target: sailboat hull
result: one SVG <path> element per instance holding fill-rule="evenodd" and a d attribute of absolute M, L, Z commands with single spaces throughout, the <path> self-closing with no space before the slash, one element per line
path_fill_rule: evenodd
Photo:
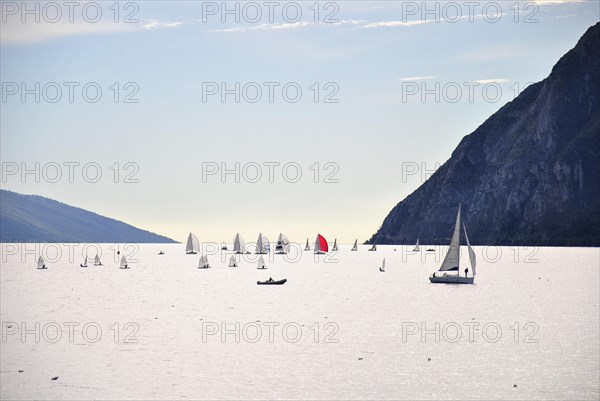
<path fill-rule="evenodd" d="M 189 251 L 185 253 L 189 255 L 193 255 L 197 254 L 197 252 Z"/>
<path fill-rule="evenodd" d="M 433 276 L 429 277 L 430 282 L 433 283 L 457 284 L 474 284 L 474 277 L 467 277 L 452 275 L 448 275 L 444 276 L 437 276 L 433 277 Z"/>

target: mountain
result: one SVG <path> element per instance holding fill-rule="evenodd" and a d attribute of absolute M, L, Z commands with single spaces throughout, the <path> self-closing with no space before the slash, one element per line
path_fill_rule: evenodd
<path fill-rule="evenodd" d="M 137 228 L 123 222 L 109 218 L 44 197 L 33 195 L 24 195 L 0 189 L 0 242 L 55 242 L 100 243 L 104 242 L 121 243 L 176 243 L 172 239 L 143 230 Z"/>
<path fill-rule="evenodd" d="M 465 222 L 472 243 L 490 245 L 582 246 L 600 246 L 600 22 L 586 30 L 575 47 L 559 60 L 547 78 L 526 88 L 519 96 L 496 112 L 472 133 L 463 138 L 448 160 L 421 186 L 393 208 L 368 243 L 395 244 L 414 243 L 418 237 L 425 244 L 449 244 L 458 205 L 462 202 Z"/>

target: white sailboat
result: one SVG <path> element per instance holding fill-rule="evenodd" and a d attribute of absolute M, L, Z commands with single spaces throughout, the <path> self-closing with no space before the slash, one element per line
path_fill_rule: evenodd
<path fill-rule="evenodd" d="M 280 232 L 275 249 L 275 254 L 285 254 L 289 253 L 290 243 L 287 237 L 281 233 Z"/>
<path fill-rule="evenodd" d="M 80 264 L 80 267 L 88 267 L 87 263 L 87 259 L 88 260 L 87 255 L 84 259 L 82 264 Z"/>
<path fill-rule="evenodd" d="M 206 255 L 204 255 L 200 257 L 198 269 L 204 269 L 209 268 L 211 267 L 209 263 L 208 258 Z"/>
<path fill-rule="evenodd" d="M 318 234 L 315 241 L 314 252 L 316 254 L 324 254 L 328 252 L 329 251 L 328 247 L 328 243 L 324 237 L 322 235 Z"/>
<path fill-rule="evenodd" d="M 226 244 L 226 243 L 223 242 L 221 248 L 221 250 L 228 250 L 228 248 Z"/>
<path fill-rule="evenodd" d="M 369 251 L 377 251 L 377 247 L 376 244 L 373 244 L 371 248 L 370 247 Z"/>
<path fill-rule="evenodd" d="M 238 233 L 237 233 L 234 239 L 233 245 L 233 249 L 234 253 L 238 254 L 242 254 L 246 253 L 246 247 L 245 242 L 242 236 Z"/>
<path fill-rule="evenodd" d="M 37 264 L 37 269 L 47 269 L 46 265 L 45 267 L 45 262 L 42 256 L 39 256 Z"/>
<path fill-rule="evenodd" d="M 258 261 L 258 269 L 266 269 L 266 265 L 263 256 L 260 256 L 259 260 Z"/>
<path fill-rule="evenodd" d="M 467 284 L 473 284 L 474 282 L 476 262 L 476 256 L 470 244 L 466 230 L 466 228 L 461 221 L 461 205 L 459 205 L 454 231 L 448 252 L 438 272 L 434 272 L 429 279 L 431 283 Z M 465 276 L 460 276 L 460 250 L 461 224 L 465 234 L 465 238 L 468 250 L 472 273 L 472 277 L 468 275 L 468 267 L 464 269 Z M 455 270 L 456 274 L 448 274 L 448 272 L 454 272 Z M 444 273 L 441 275 L 435 275 L 440 272 Z"/>
<path fill-rule="evenodd" d="M 128 263 L 126 257 L 124 256 L 122 256 L 120 263 L 120 269 L 129 269 Z"/>
<path fill-rule="evenodd" d="M 337 238 L 334 239 L 334 244 L 332 248 L 332 251 L 338 251 Z"/>
<path fill-rule="evenodd" d="M 94 266 L 102 266 L 102 264 L 100 258 L 98 254 L 97 253 L 94 259 Z"/>
<path fill-rule="evenodd" d="M 196 254 L 198 253 L 200 248 L 200 244 L 198 239 L 194 234 L 190 232 L 188 236 L 186 247 L 186 254 Z"/>
<path fill-rule="evenodd" d="M 385 272 L 385 257 L 382 262 L 382 266 L 379 269 L 380 272 Z"/>
<path fill-rule="evenodd" d="M 238 267 L 237 261 L 236 260 L 235 255 L 232 255 L 229 260 L 229 262 L 228 266 L 231 267 Z"/>
<path fill-rule="evenodd" d="M 307 237 L 305 248 L 304 250 L 307 251 L 311 250 L 310 249 L 309 240 Z"/>
<path fill-rule="evenodd" d="M 257 240 L 256 249 L 256 254 L 268 254 L 270 251 L 270 243 L 268 239 L 264 234 L 260 233 L 259 232 L 259 236 Z"/>
<path fill-rule="evenodd" d="M 418 252 L 420 251 L 420 247 L 419 240 L 418 238 L 415 246 L 413 249 L 414 252 Z"/>
<path fill-rule="evenodd" d="M 351 250 L 352 251 L 357 251 L 357 239 L 356 239 L 354 244 Z"/>

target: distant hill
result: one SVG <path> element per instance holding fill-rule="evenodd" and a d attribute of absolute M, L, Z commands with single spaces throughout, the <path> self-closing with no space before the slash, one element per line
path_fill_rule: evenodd
<path fill-rule="evenodd" d="M 0 189 L 0 242 L 45 242 L 108 243 L 175 243 L 172 239 L 147 231 L 139 229 L 123 222 L 109 218 L 75 207 L 64 204 L 48 198 L 34 195 L 24 195 Z"/>
<path fill-rule="evenodd" d="M 378 231 L 368 242 L 386 244 L 414 243 L 418 237 L 423 244 L 448 244 L 459 202 L 463 204 L 463 214 L 471 242 L 475 244 L 500 245 L 579 246 L 600 246 L 600 22 L 588 29 L 576 45 L 558 61 L 547 78 L 528 87 L 515 99 L 501 108 L 472 133 L 463 138 L 448 160 L 419 188 L 393 208 Z"/>

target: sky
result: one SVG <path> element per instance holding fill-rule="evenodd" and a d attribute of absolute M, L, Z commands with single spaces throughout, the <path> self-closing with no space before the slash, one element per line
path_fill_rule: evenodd
<path fill-rule="evenodd" d="M 172 2 L 148 1 L 122 2 L 1 2 L 0 74 L 2 83 L 0 135 L 3 189 L 44 196 L 183 241 L 191 230 L 204 241 L 232 241 L 237 231 L 250 241 L 263 232 L 274 242 L 281 231 L 298 243 L 318 233 L 342 243 L 363 242 L 375 232 L 391 209 L 419 186 L 449 157 L 458 143 L 529 84 L 546 78 L 554 65 L 600 17 L 598 1 L 551 0 L 545 1 L 409 2 L 405 1 L 353 2 Z"/>

